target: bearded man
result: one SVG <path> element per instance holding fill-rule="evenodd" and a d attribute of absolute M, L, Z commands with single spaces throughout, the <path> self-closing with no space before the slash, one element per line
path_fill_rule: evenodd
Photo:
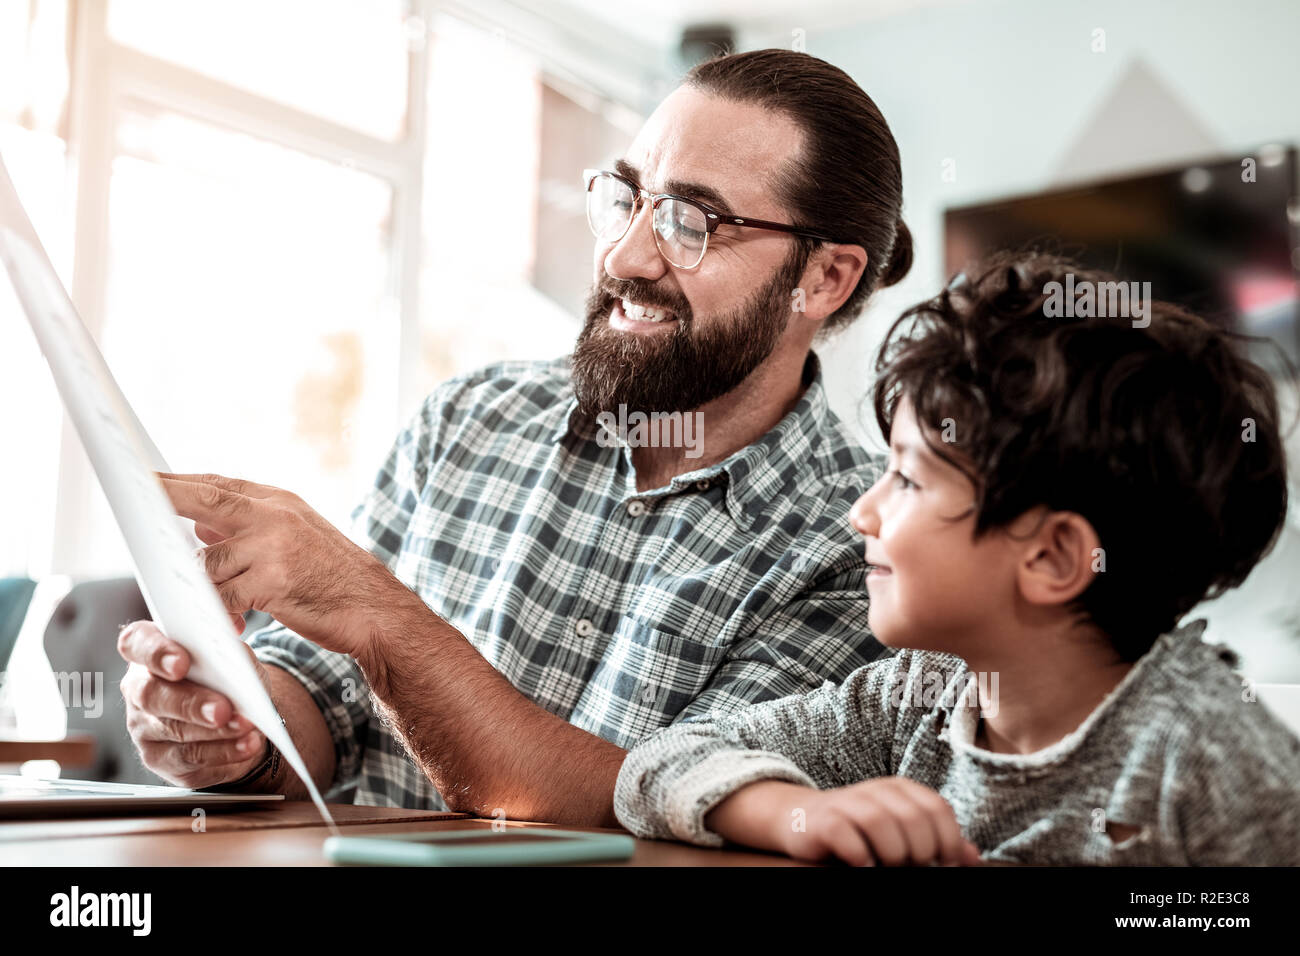
<path fill-rule="evenodd" d="M 626 749 L 658 727 L 689 717 L 806 691 L 845 675 L 884 652 L 868 630 L 864 556 L 847 521 L 850 505 L 879 475 L 879 463 L 860 449 L 828 407 L 813 340 L 853 319 L 874 289 L 901 279 L 911 262 L 911 239 L 900 219 L 901 174 L 896 143 L 874 102 L 842 71 L 805 53 L 766 50 L 720 57 L 692 69 L 612 167 L 582 174 L 595 246 L 585 322 L 572 355 L 560 361 L 496 365 L 437 387 L 401 432 L 346 537 L 288 491 L 220 476 L 161 476 L 178 513 L 196 520 L 208 571 L 238 627 L 243 610 L 266 610 L 277 622 L 247 639 L 264 682 L 317 784 L 337 800 L 582 825 L 616 827 L 611 796 Z M 129 729 L 146 766 L 177 785 L 303 796 L 306 788 L 227 698 L 187 680 L 187 652 L 150 623 L 138 621 L 121 632 Z M 650 436 L 609 422 L 678 422 Z"/>

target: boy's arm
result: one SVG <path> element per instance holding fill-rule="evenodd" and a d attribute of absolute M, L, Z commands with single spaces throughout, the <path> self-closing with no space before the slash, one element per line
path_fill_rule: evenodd
<path fill-rule="evenodd" d="M 723 839 L 704 825 L 708 812 L 738 789 L 759 780 L 778 780 L 821 789 L 891 774 L 894 719 L 890 698 L 895 675 L 909 666 L 911 653 L 905 652 L 860 668 L 839 686 L 828 683 L 815 691 L 747 707 L 730 714 L 695 717 L 662 729 L 640 743 L 628 756 L 619 773 L 615 791 L 615 812 L 621 824 L 642 837 L 674 838 L 703 845 L 722 845 Z"/>

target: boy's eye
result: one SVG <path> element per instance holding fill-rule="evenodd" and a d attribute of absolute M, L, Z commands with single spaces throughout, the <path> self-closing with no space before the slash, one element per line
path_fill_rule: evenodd
<path fill-rule="evenodd" d="M 905 490 L 910 490 L 920 487 L 916 483 L 898 469 L 892 469 L 891 472 L 896 478 L 900 486 Z"/>

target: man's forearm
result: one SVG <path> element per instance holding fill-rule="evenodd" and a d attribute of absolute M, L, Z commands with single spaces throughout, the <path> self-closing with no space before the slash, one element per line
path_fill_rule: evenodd
<path fill-rule="evenodd" d="M 321 712 L 307 690 L 297 678 L 280 668 L 268 663 L 266 669 L 272 700 L 285 723 L 286 729 L 318 788 L 323 792 L 328 789 L 334 777 L 336 757 L 333 741 Z M 307 788 L 290 766 L 283 759 L 273 779 L 265 775 L 249 784 L 251 791 L 283 793 L 289 799 L 309 799 Z"/>
<path fill-rule="evenodd" d="M 592 826 L 618 827 L 613 811 L 614 784 L 627 751 L 571 724 L 524 698 L 455 628 L 438 618 L 417 597 L 375 624 L 368 651 L 357 660 L 372 690 L 379 716 L 390 724 L 414 760 L 453 810 L 487 816 L 503 813 L 506 818 Z"/>

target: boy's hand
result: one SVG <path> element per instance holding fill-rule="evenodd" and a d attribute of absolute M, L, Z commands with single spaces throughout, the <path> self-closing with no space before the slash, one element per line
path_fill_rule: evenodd
<path fill-rule="evenodd" d="M 804 860 L 835 858 L 856 866 L 919 864 L 979 864 L 979 850 L 963 837 L 952 808 L 936 791 L 907 778 L 887 776 L 828 791 L 804 790 L 805 831 L 799 831 L 787 819 L 783 842 L 789 855 Z"/>
<path fill-rule="evenodd" d="M 799 859 L 814 861 L 837 859 L 858 866 L 943 863 L 972 865 L 980 863 L 979 849 L 964 839 L 951 807 L 936 791 L 907 778 L 887 777 L 826 791 L 769 779 L 743 787 L 714 808 L 706 817 L 705 827 L 734 842 L 781 852 Z"/>

